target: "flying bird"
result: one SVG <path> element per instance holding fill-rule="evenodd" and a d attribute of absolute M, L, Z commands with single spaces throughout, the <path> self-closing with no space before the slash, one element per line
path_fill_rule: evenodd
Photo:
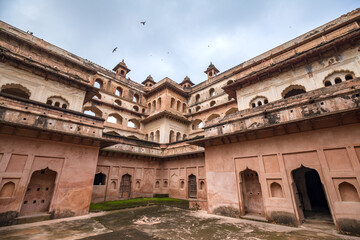
<path fill-rule="evenodd" d="M 115 47 L 112 51 L 113 54 L 117 49 L 117 47 Z"/>
<path fill-rule="evenodd" d="M 141 25 L 145 25 L 146 21 L 144 21 L 139 23 L 143 24 Z"/>

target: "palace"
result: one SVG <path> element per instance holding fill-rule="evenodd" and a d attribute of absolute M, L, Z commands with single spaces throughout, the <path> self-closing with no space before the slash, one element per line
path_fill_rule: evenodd
<path fill-rule="evenodd" d="M 205 71 L 206 80 L 196 85 L 186 75 L 180 84 L 169 78 L 153 79 L 150 75 L 140 84 L 127 77 L 130 70 L 123 60 L 111 71 L 5 23 L 0 21 L 0 225 L 15 224 L 19 218 L 40 215 L 57 218 L 81 215 L 88 212 L 90 203 L 164 194 L 174 198 L 188 199 L 191 206 L 199 207 L 211 213 L 235 217 L 243 217 L 296 226 L 311 218 L 333 223 L 339 231 L 360 234 L 360 12 L 360 8 L 221 73 L 212 62 Z"/>

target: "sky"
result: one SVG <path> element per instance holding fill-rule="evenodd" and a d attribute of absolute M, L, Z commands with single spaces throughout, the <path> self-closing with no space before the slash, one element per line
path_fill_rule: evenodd
<path fill-rule="evenodd" d="M 127 76 L 140 84 L 150 73 L 156 82 L 168 77 L 179 83 L 187 76 L 196 84 L 206 80 L 205 71 L 211 61 L 222 72 L 328 22 L 359 7 L 360 0 L 253 0 L 249 1 L 237 0 L 127 0 L 0 0 L 0 20 L 26 31 L 31 31 L 35 36 L 110 70 L 123 59 L 131 71 Z M 146 21 L 145 25 L 141 24 L 142 21 Z M 116 46 L 116 51 L 111 53 Z"/>

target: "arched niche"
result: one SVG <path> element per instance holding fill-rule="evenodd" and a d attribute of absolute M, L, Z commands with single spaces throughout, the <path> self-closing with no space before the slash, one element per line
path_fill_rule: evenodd
<path fill-rule="evenodd" d="M 15 183 L 11 181 L 10 181 L 6 183 L 2 186 L 0 193 L 0 198 L 10 198 L 12 197 L 15 190 Z"/>
<path fill-rule="evenodd" d="M 279 198 L 283 198 L 283 192 L 282 188 L 280 184 L 276 182 L 272 182 L 270 185 L 271 198 L 272 197 Z"/>
<path fill-rule="evenodd" d="M 346 202 L 360 202 L 359 194 L 358 194 L 357 190 L 354 185 L 345 181 L 339 184 L 339 191 L 341 199 L 341 201 Z"/>

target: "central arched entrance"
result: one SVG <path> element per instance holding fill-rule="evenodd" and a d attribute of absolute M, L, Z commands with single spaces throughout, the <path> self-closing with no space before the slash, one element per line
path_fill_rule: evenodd
<path fill-rule="evenodd" d="M 122 176 L 120 187 L 120 198 L 130 198 L 131 192 L 131 175 L 127 174 L 126 174 Z"/>
<path fill-rule="evenodd" d="M 301 167 L 292 171 L 292 175 L 294 183 L 293 185 L 295 197 L 299 214 L 300 221 L 303 222 L 314 220 L 328 222 L 333 222 L 324 188 L 319 175 L 317 171 L 313 169 L 302 166 Z"/>
<path fill-rule="evenodd" d="M 47 168 L 46 169 L 35 171 L 32 175 L 29 183 L 27 187 L 24 199 L 21 208 L 20 215 L 29 215 L 41 213 L 45 213 L 49 212 L 49 210 L 54 190 L 55 186 L 55 182 L 57 173 Z"/>
<path fill-rule="evenodd" d="M 251 215 L 264 216 L 264 208 L 262 195 L 260 181 L 259 183 L 259 178 L 257 172 L 249 169 L 246 169 L 240 173 L 240 175 L 242 182 L 242 186 L 241 186 L 243 198 L 243 205 L 245 213 Z"/>

